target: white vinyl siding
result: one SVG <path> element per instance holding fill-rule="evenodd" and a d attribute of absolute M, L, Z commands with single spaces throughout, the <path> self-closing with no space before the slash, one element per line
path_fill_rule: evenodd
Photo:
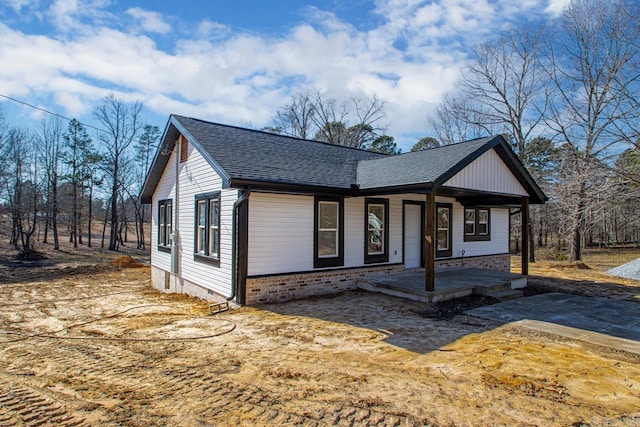
<path fill-rule="evenodd" d="M 451 187 L 472 189 L 496 193 L 524 196 L 529 195 L 495 151 L 493 149 L 484 153 L 461 171 L 455 175 L 444 184 L 445 187 Z"/>
<path fill-rule="evenodd" d="M 465 250 L 464 257 L 485 255 L 504 254 L 509 252 L 508 244 L 509 232 L 508 228 L 509 214 L 509 210 L 505 208 L 491 208 L 489 217 L 490 225 L 490 240 L 482 241 L 464 241 L 464 207 L 454 202 L 453 208 L 452 223 L 453 228 L 452 257 L 458 258 L 462 256 L 461 250 Z"/>
<path fill-rule="evenodd" d="M 248 275 L 271 274 L 314 270 L 314 197 L 310 196 L 281 195 L 252 192 L 249 198 L 249 232 Z"/>
<path fill-rule="evenodd" d="M 249 257 L 248 276 L 308 271 L 313 270 L 314 196 L 283 195 L 253 192 L 249 199 Z M 364 210 L 365 206 L 364 198 L 344 198 L 345 221 L 344 242 L 344 267 L 357 267 L 364 266 L 365 236 Z M 424 195 L 390 195 L 375 197 L 389 200 L 389 217 L 386 222 L 389 229 L 389 263 L 402 263 L 402 200 L 425 201 Z"/>
<path fill-rule="evenodd" d="M 231 294 L 231 238 L 233 205 L 238 196 L 238 190 L 222 189 L 222 182 L 220 178 L 192 144 L 188 144 L 188 151 L 187 161 L 179 164 L 179 201 L 175 197 L 175 149 L 170 158 L 153 197 L 153 229 L 157 229 L 157 200 L 173 198 L 173 210 L 178 209 L 180 222 L 177 226 L 179 237 L 178 249 L 180 276 L 185 279 L 225 296 Z M 219 232 L 220 238 L 220 262 L 219 267 L 194 260 L 196 224 L 195 220 L 196 194 L 221 191 Z M 157 251 L 157 233 L 152 233 L 152 264 L 166 271 L 170 271 L 171 254 Z"/>

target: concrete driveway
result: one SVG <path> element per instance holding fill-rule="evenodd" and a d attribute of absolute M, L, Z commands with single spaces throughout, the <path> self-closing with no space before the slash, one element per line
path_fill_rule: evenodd
<path fill-rule="evenodd" d="M 640 354 L 640 303 L 613 300 L 599 297 L 588 297 L 559 293 L 548 293 L 511 300 L 470 310 L 464 314 L 510 323 L 515 322 L 529 328 L 630 352 Z"/>

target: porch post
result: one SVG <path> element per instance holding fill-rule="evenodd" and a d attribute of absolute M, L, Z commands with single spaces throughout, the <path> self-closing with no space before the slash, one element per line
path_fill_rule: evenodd
<path fill-rule="evenodd" d="M 435 203 L 435 194 L 433 191 L 426 194 L 426 204 L 425 227 L 424 245 L 425 263 L 425 291 L 431 292 L 435 290 L 435 238 L 435 218 L 436 214 Z"/>
<path fill-rule="evenodd" d="M 521 275 L 528 275 L 529 267 L 529 232 L 530 228 L 528 226 L 530 220 L 529 215 L 529 196 L 522 196 L 521 219 L 521 234 L 522 238 L 521 267 L 522 268 Z"/>

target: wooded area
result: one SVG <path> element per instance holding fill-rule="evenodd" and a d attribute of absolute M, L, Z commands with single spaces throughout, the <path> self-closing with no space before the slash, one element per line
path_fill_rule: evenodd
<path fill-rule="evenodd" d="M 82 123 L 74 119 L 64 123 L 58 116 L 43 120 L 36 130 L 28 130 L 12 127 L 0 116 L 0 196 L 2 200 L 2 222 L 10 222 L 10 242 L 22 257 L 34 257 L 36 241 L 53 244 L 54 249 L 60 249 L 60 238 L 68 238 L 73 247 L 86 243 L 88 247 L 93 247 L 92 232 L 95 219 L 99 214 L 102 218 L 100 247 L 115 250 L 130 240 L 129 231 L 135 232 L 135 244 L 138 249 L 145 248 L 144 222 L 148 219 L 148 209 L 140 203 L 138 196 L 160 136 L 160 130 L 155 126 L 141 124 L 139 118 L 142 105 L 138 103 L 131 105 L 109 94 L 93 112 L 102 129 L 94 128 L 97 145 Z"/>
<path fill-rule="evenodd" d="M 534 258 L 534 248 L 544 248 L 547 256 L 579 260 L 586 245 L 608 246 L 640 243 L 640 27 L 639 5 L 634 1 L 574 0 L 559 18 L 541 23 L 524 22 L 521 27 L 498 32 L 490 41 L 474 46 L 455 86 L 425 120 L 425 136 L 410 149 L 414 151 L 489 135 L 503 134 L 518 156 L 550 198 L 545 206 L 531 208 L 530 256 Z M 137 198 L 160 136 L 158 127 L 140 123 L 141 103 L 129 104 L 109 94 L 92 114 L 101 128 L 89 128 L 76 120 L 46 119 L 32 129 L 19 129 L 0 117 L 0 197 L 3 220 L 10 223 L 12 245 L 24 254 L 31 253 L 37 240 L 59 247 L 60 237 L 74 243 L 92 245 L 92 222 L 102 224 L 100 246 L 115 251 L 135 234 L 136 248 L 145 248 L 146 241 L 143 230 L 150 211 Z M 379 97 L 355 98 L 340 102 L 313 88 L 295 92 L 288 103 L 277 110 L 269 126 L 263 130 L 391 154 L 400 153 L 394 138 L 387 134 L 385 104 Z M 512 228 L 518 233 L 518 214 L 514 211 Z"/>

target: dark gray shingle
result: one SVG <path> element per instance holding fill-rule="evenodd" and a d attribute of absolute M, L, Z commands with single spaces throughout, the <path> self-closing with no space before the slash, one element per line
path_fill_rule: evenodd
<path fill-rule="evenodd" d="M 449 174 L 457 165 L 473 156 L 479 151 L 483 150 L 488 143 L 495 139 L 495 137 L 489 137 L 456 144 L 450 145 L 378 159 L 360 161 L 357 168 L 357 183 L 361 189 L 367 189 L 402 186 L 425 183 L 436 183 Z"/>
<path fill-rule="evenodd" d="M 196 119 L 179 116 L 173 116 L 195 140 L 224 170 L 232 179 L 327 187 L 347 189 L 356 182 L 356 172 L 358 161 L 368 159 L 386 157 L 382 154 L 263 132 L 212 123 Z"/>

